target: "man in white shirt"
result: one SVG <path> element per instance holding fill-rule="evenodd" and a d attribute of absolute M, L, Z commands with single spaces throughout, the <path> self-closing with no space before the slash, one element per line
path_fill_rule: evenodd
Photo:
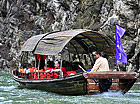
<path fill-rule="evenodd" d="M 95 63 L 93 67 L 89 73 L 90 74 L 95 73 L 93 72 L 105 71 L 109 71 L 109 67 L 108 60 L 107 59 L 102 57 L 100 52 L 95 52 L 94 54 L 96 59 Z M 105 92 L 109 91 L 108 90 L 108 88 L 109 90 L 112 83 L 112 79 L 99 79 L 99 85 L 100 93 Z"/>
<path fill-rule="evenodd" d="M 107 59 L 102 57 L 100 52 L 95 52 L 94 54 L 96 59 L 95 63 L 93 67 L 89 73 L 91 74 L 92 73 L 99 71 L 109 71 L 109 67 L 108 60 Z"/>

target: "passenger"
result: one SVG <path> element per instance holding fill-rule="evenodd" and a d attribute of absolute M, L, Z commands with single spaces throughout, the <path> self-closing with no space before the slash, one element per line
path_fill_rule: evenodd
<path fill-rule="evenodd" d="M 70 63 L 67 67 L 66 71 L 67 69 L 67 75 L 72 75 L 76 74 L 77 65 L 75 64 Z"/>
<path fill-rule="evenodd" d="M 29 63 L 28 70 L 28 77 L 29 79 L 33 79 L 34 78 L 35 68 L 36 70 L 35 65 L 35 61 L 32 61 L 30 65 Z"/>
<path fill-rule="evenodd" d="M 27 73 L 26 75 L 27 68 L 24 68 L 23 73 L 22 71 L 23 75 L 23 79 L 24 77 L 26 80 L 27 77 Z"/>
<path fill-rule="evenodd" d="M 54 65 L 56 67 L 52 70 L 59 69 L 60 69 L 60 62 L 57 60 Z M 56 72 L 52 73 L 54 74 L 54 78 L 58 78 L 58 75 L 61 73 Z"/>
<path fill-rule="evenodd" d="M 47 74 L 47 79 L 53 78 L 53 73 L 51 73 L 53 69 L 54 71 L 54 66 L 55 68 L 54 63 L 54 62 L 49 60 L 47 63 L 47 68 L 46 68 L 48 73 Z"/>
<path fill-rule="evenodd" d="M 35 68 L 35 61 L 32 61 L 31 64 L 31 68 Z"/>
<path fill-rule="evenodd" d="M 56 61 L 54 65 L 55 67 L 55 69 L 60 69 L 60 62 L 58 61 Z"/>
<path fill-rule="evenodd" d="M 72 62 L 70 62 L 66 61 L 65 64 L 66 64 L 65 69 L 66 67 L 66 71 L 72 71 L 73 70 L 72 67 L 73 69 Z"/>
<path fill-rule="evenodd" d="M 25 75 L 26 77 L 26 64 L 23 64 L 23 67 L 19 69 L 19 74 L 20 72 L 19 76 L 22 78 L 25 78 L 26 79 Z"/>
<path fill-rule="evenodd" d="M 64 60 L 62 61 L 62 65 L 61 69 L 63 73 L 63 75 L 67 75 L 66 68 L 65 69 L 66 65 L 66 61 Z"/>
<path fill-rule="evenodd" d="M 36 67 L 32 67 L 31 69 L 30 67 L 30 74 L 29 79 L 33 79 L 34 78 L 35 68 Z"/>
<path fill-rule="evenodd" d="M 44 69 L 40 69 L 42 70 L 39 70 L 40 75 L 40 79 L 44 79 L 45 77 L 45 72 L 44 74 L 45 70 Z"/>
<path fill-rule="evenodd" d="M 54 63 L 54 62 L 49 60 L 47 63 L 47 70 L 54 69 L 55 68 Z"/>
<path fill-rule="evenodd" d="M 27 79 L 29 78 L 30 74 L 30 72 L 31 64 L 28 64 L 26 69 L 25 70 L 25 74 L 27 75 L 25 75 Z"/>
<path fill-rule="evenodd" d="M 24 69 L 22 68 L 20 68 L 19 71 L 19 77 L 23 78 L 23 73 Z"/>

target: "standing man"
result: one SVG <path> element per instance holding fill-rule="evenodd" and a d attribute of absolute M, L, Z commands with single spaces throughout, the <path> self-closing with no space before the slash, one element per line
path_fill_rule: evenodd
<path fill-rule="evenodd" d="M 96 59 L 95 63 L 93 67 L 89 73 L 90 74 L 94 73 L 95 72 L 105 71 L 109 71 L 109 67 L 108 60 L 107 59 L 102 57 L 101 54 L 101 52 L 95 52 L 94 55 Z M 107 90 L 111 88 L 110 87 L 112 84 L 112 79 L 99 79 L 99 87 L 101 94 L 102 92 L 106 92 L 109 91 Z"/>
<path fill-rule="evenodd" d="M 101 52 L 95 51 L 97 52 L 93 53 L 96 59 L 95 63 L 93 67 L 89 73 L 91 74 L 92 73 L 99 71 L 109 71 L 109 67 L 108 60 L 107 59 L 102 57 L 101 54 Z"/>

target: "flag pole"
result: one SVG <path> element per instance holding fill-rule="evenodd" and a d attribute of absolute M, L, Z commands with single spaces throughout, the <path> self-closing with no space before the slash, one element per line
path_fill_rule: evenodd
<path fill-rule="evenodd" d="M 116 23 L 115 25 L 115 42 L 116 40 Z M 116 66 L 118 69 L 117 57 L 116 59 Z M 117 45 L 117 43 L 115 44 Z M 117 47 L 118 46 L 116 46 L 116 47 Z M 116 54 L 117 54 L 117 53 L 116 52 Z"/>

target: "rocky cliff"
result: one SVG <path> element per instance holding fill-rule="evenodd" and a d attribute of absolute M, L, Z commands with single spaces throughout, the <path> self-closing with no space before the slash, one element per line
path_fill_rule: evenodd
<path fill-rule="evenodd" d="M 138 0 L 0 0 L 0 67 L 3 68 L 12 66 L 16 66 L 19 51 L 25 40 L 34 35 L 59 30 L 59 31 L 79 28 L 88 29 L 94 30 L 107 35 L 115 41 L 115 23 L 122 27 L 126 29 L 126 31 L 121 41 L 125 52 L 126 52 L 128 60 L 127 64 L 120 63 L 120 67 L 125 67 L 129 71 L 135 71 L 138 66 L 140 54 L 140 1 Z"/>

